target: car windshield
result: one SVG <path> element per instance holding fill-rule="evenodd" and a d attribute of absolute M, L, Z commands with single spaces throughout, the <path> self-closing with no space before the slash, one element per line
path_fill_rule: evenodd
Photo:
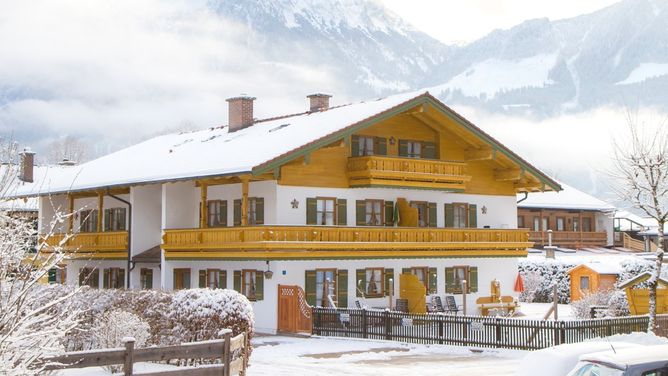
<path fill-rule="evenodd" d="M 576 366 L 567 376 L 622 376 L 624 375 L 623 371 L 616 369 L 600 364 L 585 362 L 579 362 Z"/>

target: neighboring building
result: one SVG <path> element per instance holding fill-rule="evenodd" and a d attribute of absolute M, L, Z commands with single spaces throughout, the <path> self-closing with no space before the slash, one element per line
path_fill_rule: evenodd
<path fill-rule="evenodd" d="M 67 283 L 104 287 L 128 287 L 175 289 L 202 287 L 235 288 L 253 301 L 258 331 L 292 330 L 292 318 L 304 313 L 301 287 L 305 290 L 305 300 L 314 305 L 328 305 L 327 292 L 338 306 L 351 306 L 363 294 L 370 306 L 386 305 L 390 294 L 398 295 L 401 272 L 415 274 L 430 294 L 455 294 L 461 304 L 462 280 L 468 281 L 468 307 L 475 307 L 476 297 L 489 294 L 490 281 L 496 278 L 505 286 L 513 286 L 517 273 L 517 258 L 526 256 L 530 244 L 526 230 L 516 229 L 516 192 L 560 190 L 560 185 L 429 94 L 412 93 L 330 108 L 328 95 L 310 95 L 310 109 L 303 113 L 262 120 L 253 119 L 253 97 L 228 98 L 230 126 L 160 136 L 87 163 L 48 175 L 49 185 L 36 183 L 23 189 L 19 195 L 40 197 L 40 230 L 54 217 L 54 206 L 76 214 L 45 242 L 53 246 L 67 233 L 75 234 L 66 245 L 71 254 L 66 273 Z"/>
<path fill-rule="evenodd" d="M 563 190 L 559 192 L 548 192 L 532 193 L 527 196 L 518 194 L 518 204 L 517 219 L 519 228 L 529 228 L 530 240 L 537 246 L 548 246 L 548 230 L 552 230 L 552 244 L 556 246 L 575 249 L 591 247 L 605 247 L 613 245 L 613 215 L 615 207 L 568 185 L 560 182 Z"/>
<path fill-rule="evenodd" d="M 595 293 L 601 291 L 610 291 L 615 289 L 615 284 L 621 272 L 621 268 L 618 264 L 608 263 L 591 262 L 578 265 L 568 272 L 570 276 L 570 281 L 571 301 L 575 301 L 579 300 L 586 294 Z"/>
<path fill-rule="evenodd" d="M 656 240 L 656 235 L 657 221 L 650 218 L 642 217 L 624 210 L 615 211 L 614 222 L 614 227 L 615 235 L 614 242 L 616 247 L 620 247 L 632 251 L 639 252 L 652 251 L 656 250 L 656 244 L 648 242 L 651 238 L 650 234 L 654 229 L 654 240 Z M 646 234 L 649 236 L 644 236 Z"/>

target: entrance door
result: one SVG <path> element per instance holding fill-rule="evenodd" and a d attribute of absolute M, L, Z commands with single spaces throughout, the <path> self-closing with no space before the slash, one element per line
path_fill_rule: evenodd
<path fill-rule="evenodd" d="M 278 285 L 278 331 L 292 333 L 310 333 L 312 328 L 311 326 L 312 322 L 311 308 L 306 301 L 304 292 L 302 288 L 298 286 Z"/>

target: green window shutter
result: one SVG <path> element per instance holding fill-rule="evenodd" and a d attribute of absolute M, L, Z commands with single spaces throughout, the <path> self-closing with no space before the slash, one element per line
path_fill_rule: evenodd
<path fill-rule="evenodd" d="M 385 226 L 394 226 L 394 203 L 391 201 L 385 201 L 384 204 L 384 216 Z"/>
<path fill-rule="evenodd" d="M 99 288 L 99 268 L 98 270 L 97 268 L 93 270 L 92 275 L 92 281 L 91 286 L 96 289 Z"/>
<path fill-rule="evenodd" d="M 307 198 L 306 201 L 306 224 L 309 225 L 316 225 L 317 223 L 317 199 L 313 198 Z"/>
<path fill-rule="evenodd" d="M 348 270 L 338 270 L 337 274 L 337 292 L 338 308 L 348 308 Z"/>
<path fill-rule="evenodd" d="M 119 231 L 126 231 L 127 217 L 127 210 L 126 208 L 123 208 L 119 209 L 119 216 L 118 220 L 119 224 Z"/>
<path fill-rule="evenodd" d="M 310 306 L 314 307 L 316 304 L 316 270 L 305 270 L 305 293 L 307 302 Z"/>
<path fill-rule="evenodd" d="M 344 226 L 348 225 L 347 224 L 347 200 L 345 199 L 337 199 L 336 201 L 337 213 L 337 225 Z"/>
<path fill-rule="evenodd" d="M 359 141 L 358 136 L 354 135 L 351 138 L 351 156 L 355 157 L 359 156 Z"/>
<path fill-rule="evenodd" d="M 436 147 L 435 143 L 431 142 L 424 142 L 422 146 L 423 146 L 423 150 L 422 155 L 423 153 L 423 158 L 428 159 L 436 159 L 437 157 L 436 151 Z"/>
<path fill-rule="evenodd" d="M 407 141 L 405 140 L 399 140 L 399 156 L 403 157 L 407 157 L 408 155 L 408 150 Z"/>
<path fill-rule="evenodd" d="M 255 224 L 260 225 L 260 224 L 264 224 L 264 199 L 260 197 L 261 198 L 256 198 L 256 213 Z"/>
<path fill-rule="evenodd" d="M 219 273 L 219 280 L 218 287 L 222 289 L 227 289 L 227 272 L 223 270 L 222 269 Z"/>
<path fill-rule="evenodd" d="M 437 227 L 437 204 L 435 203 L 428 203 L 428 217 L 429 215 L 428 221 L 429 227 Z"/>
<path fill-rule="evenodd" d="M 364 200 L 356 200 L 356 225 L 358 226 L 362 226 L 366 225 L 366 201 Z"/>
<path fill-rule="evenodd" d="M 428 283 L 429 289 L 428 294 L 436 294 L 437 292 L 437 269 L 435 268 L 429 268 L 428 271 Z"/>
<path fill-rule="evenodd" d="M 446 228 L 450 228 L 454 227 L 454 205 L 452 204 L 445 204 L 445 226 Z"/>
<path fill-rule="evenodd" d="M 233 211 L 233 225 L 236 226 L 240 226 L 241 224 L 241 208 L 242 200 L 240 199 L 235 199 L 233 203 L 234 206 Z"/>
<path fill-rule="evenodd" d="M 57 275 L 58 269 L 56 268 L 52 268 L 48 270 L 48 282 L 51 283 L 56 283 L 57 279 Z"/>
<path fill-rule="evenodd" d="M 206 281 L 206 277 L 207 271 L 205 270 L 199 270 L 199 288 L 206 288 L 207 286 Z"/>
<path fill-rule="evenodd" d="M 104 231 L 106 232 L 111 230 L 112 220 L 112 211 L 109 209 L 105 209 L 104 212 Z"/>
<path fill-rule="evenodd" d="M 366 270 L 364 269 L 357 269 L 356 272 L 356 278 L 355 282 L 356 286 L 356 296 L 359 297 L 363 297 L 363 294 L 366 288 Z"/>
<path fill-rule="evenodd" d="M 394 270 L 391 268 L 386 268 L 384 271 L 384 278 L 385 292 L 385 296 L 389 296 L 390 291 L 393 289 L 394 279 Z"/>
<path fill-rule="evenodd" d="M 109 284 L 110 269 L 106 268 L 103 270 L 103 288 L 107 289 L 108 288 L 110 287 Z"/>
<path fill-rule="evenodd" d="M 469 216 L 468 227 L 473 228 L 477 228 L 477 205 L 473 204 L 469 204 Z"/>
<path fill-rule="evenodd" d="M 241 271 L 235 270 L 233 273 L 233 289 L 236 291 L 241 293 Z"/>
<path fill-rule="evenodd" d="M 256 276 L 256 283 L 255 288 L 256 286 L 255 296 L 257 301 L 259 301 L 263 300 L 264 284 L 264 272 L 260 270 L 257 270 L 255 274 Z"/>
<path fill-rule="evenodd" d="M 118 281 L 118 286 L 113 286 L 116 288 L 124 288 L 125 286 L 125 269 L 121 269 L 119 270 Z"/>
<path fill-rule="evenodd" d="M 83 269 L 79 269 L 79 286 L 83 286 L 85 281 L 85 270 Z"/>
<path fill-rule="evenodd" d="M 455 280 L 454 275 L 454 268 L 450 267 L 446 267 L 445 270 L 445 275 L 446 283 L 445 285 L 446 289 L 446 293 L 450 293 L 452 294 L 456 292 Z"/>
<path fill-rule="evenodd" d="M 478 292 L 478 268 L 476 267 L 469 267 L 469 280 L 467 281 L 469 288 L 469 292 Z"/>
<path fill-rule="evenodd" d="M 374 154 L 376 155 L 380 155 L 384 156 L 387 155 L 387 142 L 386 138 L 378 137 L 376 137 L 375 140 L 377 147 L 375 151 L 374 149 Z"/>
<path fill-rule="evenodd" d="M 223 200 L 220 204 L 221 216 L 221 226 L 225 227 L 228 225 L 227 220 L 228 220 L 227 205 L 227 200 Z"/>

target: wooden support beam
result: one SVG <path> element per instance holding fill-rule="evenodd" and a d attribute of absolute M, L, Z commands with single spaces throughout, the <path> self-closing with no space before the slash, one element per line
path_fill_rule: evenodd
<path fill-rule="evenodd" d="M 465 151 L 465 158 L 467 162 L 474 161 L 479 161 L 494 160 L 496 157 L 496 149 L 488 147 L 478 148 L 470 148 Z"/>
<path fill-rule="evenodd" d="M 73 231 L 74 211 L 74 197 L 72 194 L 68 194 L 68 215 L 69 213 L 68 222 L 68 232 L 70 235 Z"/>
<path fill-rule="evenodd" d="M 494 177 L 496 181 L 518 181 L 524 176 L 524 171 L 520 169 L 498 169 L 494 171 Z"/>
<path fill-rule="evenodd" d="M 102 232 L 103 221 L 104 205 L 104 196 L 103 192 L 98 192 L 98 211 L 96 228 L 97 228 L 96 232 Z"/>
<path fill-rule="evenodd" d="M 84 192 L 76 192 L 71 194 L 73 198 L 77 199 L 80 198 L 90 198 L 97 197 L 98 195 L 98 191 L 88 191 Z M 105 190 L 105 192 L 109 192 L 111 194 L 116 195 L 129 194 L 130 192 L 130 188 L 115 188 L 113 189 Z"/>
<path fill-rule="evenodd" d="M 207 201 L 208 187 L 206 183 L 200 184 L 200 228 L 207 228 L 207 215 L 208 217 L 207 209 L 208 211 Z"/>
<path fill-rule="evenodd" d="M 248 226 L 248 201 L 249 181 L 250 179 L 246 176 L 242 176 L 241 179 L 242 189 L 241 220 L 241 226 Z"/>

